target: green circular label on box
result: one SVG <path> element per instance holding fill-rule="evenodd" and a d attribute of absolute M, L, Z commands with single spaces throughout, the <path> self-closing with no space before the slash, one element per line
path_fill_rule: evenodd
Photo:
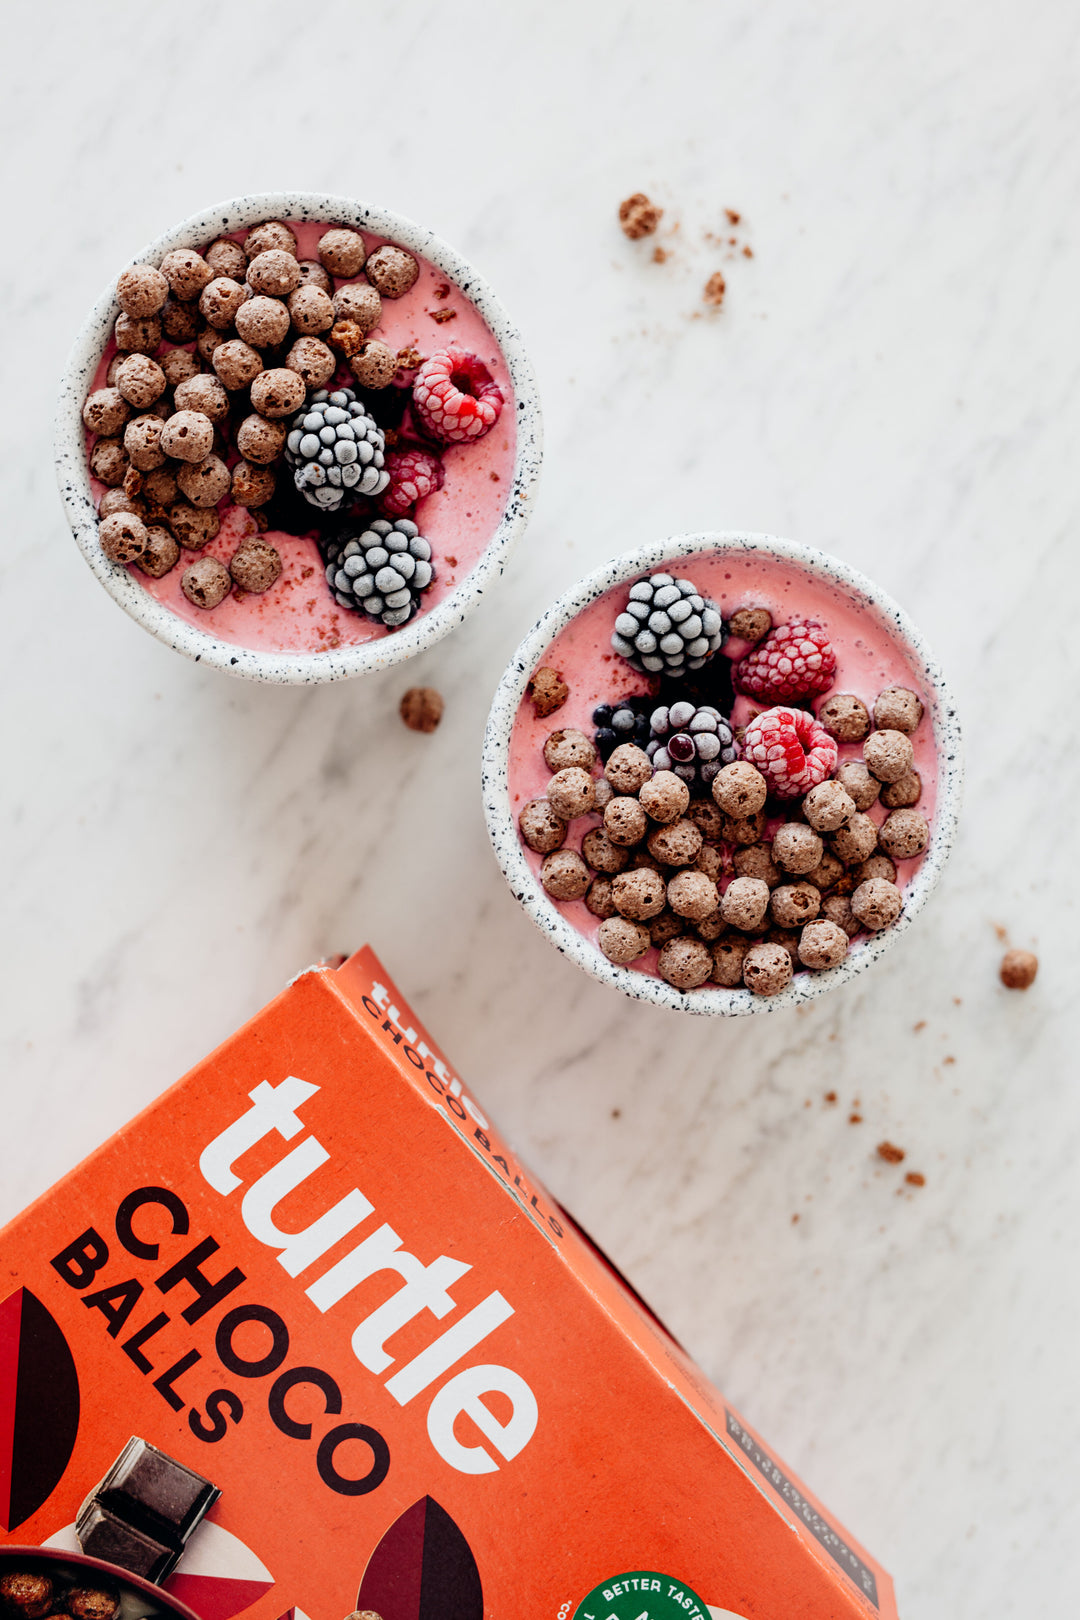
<path fill-rule="evenodd" d="M 638 1570 L 618 1574 L 598 1585 L 583 1599 L 574 1612 L 573 1620 L 710 1620 L 710 1611 L 696 1593 L 684 1583 L 656 1571 Z"/>

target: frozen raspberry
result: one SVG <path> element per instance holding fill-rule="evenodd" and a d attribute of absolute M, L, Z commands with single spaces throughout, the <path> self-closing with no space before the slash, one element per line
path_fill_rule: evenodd
<path fill-rule="evenodd" d="M 773 707 L 756 716 L 744 730 L 743 756 L 764 775 L 773 794 L 782 799 L 801 797 L 832 775 L 836 767 L 838 754 L 836 742 L 808 712 L 784 707 Z"/>
<path fill-rule="evenodd" d="M 431 356 L 419 369 L 413 389 L 413 409 L 424 431 L 437 442 L 450 443 L 470 442 L 485 434 L 497 421 L 504 403 L 503 395 L 488 369 L 476 356 L 453 344 Z"/>
<path fill-rule="evenodd" d="M 409 516 L 418 501 L 443 487 L 445 476 L 443 464 L 438 458 L 419 448 L 387 453 L 384 465 L 390 480 L 381 502 L 382 508 L 390 516 L 396 518 Z"/>
<path fill-rule="evenodd" d="M 837 666 L 835 654 L 823 629 L 812 621 L 795 620 L 776 627 L 759 645 L 736 665 L 733 677 L 738 690 L 762 702 L 775 703 L 801 699 L 824 692 L 833 684 Z"/>

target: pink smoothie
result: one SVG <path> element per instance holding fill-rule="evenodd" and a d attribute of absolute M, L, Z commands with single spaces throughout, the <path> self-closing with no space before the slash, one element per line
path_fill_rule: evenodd
<path fill-rule="evenodd" d="M 506 362 L 490 329 L 471 301 L 434 264 L 414 254 L 421 266 L 417 283 L 402 299 L 383 299 L 380 322 L 370 335 L 397 351 L 413 345 L 425 358 L 452 342 L 477 355 L 490 370 L 505 399 L 496 425 L 475 443 L 449 446 L 442 451 L 445 486 L 418 503 L 412 516 L 432 546 L 436 578 L 421 600 L 420 614 L 447 597 L 473 569 L 499 526 L 512 493 L 516 443 L 514 395 Z M 180 589 L 181 574 L 196 554 L 183 551 L 177 567 L 156 581 L 132 567 L 129 573 L 150 594 L 184 620 L 234 645 L 265 651 L 313 653 L 371 641 L 394 632 L 338 605 L 329 594 L 317 545 L 312 537 L 268 530 L 264 537 L 280 551 L 284 568 L 278 582 L 262 596 L 233 591 L 215 610 L 201 610 L 189 602 Z M 249 512 L 225 503 L 220 508 L 221 532 L 204 550 L 227 564 L 242 538 L 257 531 Z M 332 222 L 287 222 L 297 239 L 300 259 L 317 259 L 317 242 Z M 91 386 L 101 388 L 116 348 L 111 339 Z M 362 231 L 369 254 L 389 238 Z M 337 385 L 353 384 L 346 364 L 336 376 Z M 95 500 L 99 501 L 105 487 L 92 478 Z M 284 462 L 277 463 L 278 481 L 290 475 Z M 248 233 L 235 233 L 238 243 Z M 337 278 L 335 288 L 348 284 Z"/>
<path fill-rule="evenodd" d="M 798 618 L 815 620 L 824 626 L 838 658 L 837 676 L 830 692 L 854 693 L 871 709 L 881 689 L 896 685 L 915 691 L 924 703 L 924 717 L 911 739 L 923 790 L 917 809 L 932 823 L 937 783 L 937 757 L 929 714 L 929 694 L 914 662 L 888 621 L 862 598 L 782 558 L 756 553 L 718 555 L 705 552 L 653 568 L 692 580 L 702 594 L 717 602 L 725 620 L 742 607 L 768 607 L 775 625 Z M 536 666 L 556 668 L 571 689 L 567 701 L 553 716 L 538 719 L 527 696 L 521 701 L 514 721 L 509 750 L 508 781 L 511 809 L 515 822 L 525 802 L 545 795 L 550 774 L 543 757 L 543 743 L 553 729 L 576 728 L 593 738 L 592 712 L 598 704 L 656 691 L 656 681 L 636 672 L 609 645 L 615 617 L 626 607 L 631 580 L 604 593 L 581 612 L 551 643 Z M 600 922 L 581 901 L 563 902 L 558 909 L 595 945 Z M 596 814 L 572 821 L 565 847 L 580 851 L 582 837 L 601 820 Z M 732 718 L 737 728 L 763 705 L 737 696 Z M 924 857 L 897 863 L 897 884 L 905 888 Z M 657 952 L 654 948 L 631 965 L 636 970 L 656 976 Z M 738 659 L 750 649 L 747 643 L 730 640 L 717 656 Z M 839 759 L 862 758 L 862 744 L 840 744 Z M 538 882 L 543 857 L 521 846 Z M 888 812 L 879 802 L 868 812 L 879 826 Z"/>

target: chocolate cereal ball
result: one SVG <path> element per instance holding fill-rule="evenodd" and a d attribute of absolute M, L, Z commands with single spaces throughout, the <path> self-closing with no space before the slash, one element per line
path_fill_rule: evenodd
<path fill-rule="evenodd" d="M 558 815 L 566 821 L 587 813 L 594 807 L 595 797 L 593 780 L 587 771 L 579 767 L 569 767 L 552 776 L 547 787 L 547 797 Z"/>
<path fill-rule="evenodd" d="M 693 864 L 695 870 L 702 872 L 714 883 L 718 883 L 724 870 L 724 858 L 722 850 L 710 845 L 703 845 L 696 856 Z"/>
<path fill-rule="evenodd" d="M 625 847 L 640 843 L 645 836 L 648 824 L 645 812 L 636 798 L 628 795 L 619 795 L 610 800 L 603 812 L 604 830 L 613 843 Z"/>
<path fill-rule="evenodd" d="M 306 387 L 317 389 L 327 386 L 337 367 L 337 361 L 332 351 L 320 339 L 313 337 L 301 337 L 292 345 L 285 359 L 285 366 L 298 375 Z"/>
<path fill-rule="evenodd" d="M 250 259 L 247 270 L 247 283 L 254 293 L 280 298 L 292 292 L 300 283 L 300 271 L 294 252 L 288 252 L 281 248 L 271 248 Z"/>
<path fill-rule="evenodd" d="M 782 945 L 775 942 L 761 942 L 754 945 L 747 951 L 743 964 L 743 981 L 746 987 L 756 995 L 769 996 L 782 992 L 790 983 L 793 976 L 793 968 L 789 951 Z"/>
<path fill-rule="evenodd" d="M 653 766 L 646 753 L 634 744 L 626 743 L 615 747 L 606 764 L 604 774 L 617 793 L 634 794 L 653 776 Z"/>
<path fill-rule="evenodd" d="M 183 463 L 177 473 L 177 483 L 182 494 L 196 507 L 213 507 L 229 493 L 231 488 L 231 474 L 225 462 L 215 454 L 211 454 L 197 464 Z"/>
<path fill-rule="evenodd" d="M 669 823 L 684 815 L 688 808 L 690 796 L 687 784 L 671 771 L 660 770 L 639 789 L 639 801 L 649 817 L 654 821 L 664 824 Z"/>
<path fill-rule="evenodd" d="M 746 761 L 736 761 L 723 767 L 712 780 L 712 795 L 716 804 L 726 816 L 736 819 L 743 819 L 753 816 L 763 809 L 767 795 L 767 784 L 765 778 L 753 765 Z"/>
<path fill-rule="evenodd" d="M 141 472 L 151 472 L 164 466 L 167 458 L 160 442 L 163 425 L 161 418 L 154 414 L 145 414 L 132 419 L 125 428 L 123 438 L 124 448 L 132 467 Z"/>
<path fill-rule="evenodd" d="M 694 921 L 694 930 L 698 937 L 711 944 L 729 933 L 729 927 L 723 917 L 718 903 L 716 908 L 704 916 Z"/>
<path fill-rule="evenodd" d="M 925 818 L 916 809 L 902 808 L 890 812 L 881 827 L 878 835 L 882 849 L 895 860 L 910 859 L 922 854 L 929 845 L 929 827 Z"/>
<path fill-rule="evenodd" d="M 117 387 L 105 387 L 92 392 L 85 401 L 82 411 L 82 419 L 85 426 L 92 433 L 107 436 L 118 434 L 130 415 L 130 406 Z"/>
<path fill-rule="evenodd" d="M 878 781 L 888 783 L 897 781 L 911 770 L 913 765 L 913 749 L 910 739 L 902 732 L 895 730 L 880 730 L 872 733 L 865 742 L 863 751 L 865 763 L 870 771 Z"/>
<path fill-rule="evenodd" d="M 824 850 L 822 838 L 810 826 L 797 822 L 788 822 L 781 826 L 774 835 L 772 846 L 772 858 L 785 871 L 800 875 L 808 873 L 820 863 Z"/>
<path fill-rule="evenodd" d="M 212 422 L 201 412 L 190 410 L 179 410 L 164 423 L 161 436 L 161 446 L 166 455 L 174 459 L 194 464 L 204 460 L 213 448 L 214 432 Z"/>
<path fill-rule="evenodd" d="M 555 812 L 547 798 L 532 800 L 525 805 L 519 815 L 519 830 L 523 840 L 529 848 L 536 852 L 545 854 L 560 848 L 565 840 L 567 830 L 566 823 Z"/>
<path fill-rule="evenodd" d="M 284 448 L 287 432 L 286 423 L 277 421 L 270 421 L 254 412 L 246 417 L 236 431 L 236 448 L 243 458 L 260 466 L 267 466 L 280 456 Z"/>
<path fill-rule="evenodd" d="M 396 352 L 379 340 L 368 339 L 350 359 L 350 368 L 356 381 L 361 388 L 377 390 L 387 387 L 393 380 L 398 365 Z"/>
<path fill-rule="evenodd" d="M 799 937 L 798 956 L 801 963 L 811 969 L 824 970 L 837 966 L 846 956 L 848 949 L 848 937 L 845 931 L 835 923 L 826 919 L 818 919 L 807 924 Z"/>
<path fill-rule="evenodd" d="M 574 766 L 587 770 L 591 768 L 596 758 L 595 747 L 589 738 L 579 730 L 572 728 L 554 730 L 548 736 L 543 746 L 544 759 L 550 771 L 556 772 Z"/>
<path fill-rule="evenodd" d="M 166 254 L 162 260 L 160 268 L 174 297 L 183 302 L 198 298 L 213 276 L 213 271 L 201 255 L 190 249 L 175 249 Z"/>
<path fill-rule="evenodd" d="M 750 845 L 761 842 L 765 831 L 765 813 L 759 810 L 755 815 L 739 818 L 724 816 L 722 824 L 722 833 L 723 841 L 741 846 Z"/>
<path fill-rule="evenodd" d="M 153 359 L 141 353 L 127 355 L 117 372 L 117 388 L 126 401 L 138 410 L 145 411 L 161 397 L 167 386 L 164 371 Z"/>
<path fill-rule="evenodd" d="M 882 788 L 880 795 L 881 802 L 889 809 L 910 807 L 917 804 L 922 794 L 922 782 L 919 773 L 913 769 L 893 782 L 886 783 Z"/>
<path fill-rule="evenodd" d="M 202 555 L 188 566 L 181 578 L 181 588 L 184 594 L 193 605 L 206 610 L 213 609 L 223 601 L 231 589 L 231 577 L 226 567 L 214 556 Z"/>
<path fill-rule="evenodd" d="M 65 1611 L 74 1620 L 115 1620 L 120 1611 L 120 1601 L 117 1593 L 108 1589 L 89 1587 L 75 1587 L 68 1592 L 65 1601 Z"/>
<path fill-rule="evenodd" d="M 671 939 L 660 951 L 657 963 L 657 971 L 663 979 L 677 989 L 690 990 L 701 986 L 711 976 L 714 964 L 712 954 L 707 945 L 689 936 Z"/>
<path fill-rule="evenodd" d="M 213 351 L 212 364 L 217 375 L 228 391 L 234 392 L 246 387 L 260 374 L 263 368 L 261 357 L 256 349 L 239 339 L 231 339 L 221 344 Z"/>
<path fill-rule="evenodd" d="M 870 717 L 866 705 L 858 697 L 851 694 L 837 693 L 827 698 L 818 710 L 817 718 L 822 727 L 839 742 L 854 743 L 862 741 L 870 732 Z"/>
<path fill-rule="evenodd" d="M 256 411 L 266 418 L 277 419 L 290 416 L 303 405 L 305 397 L 304 383 L 296 371 L 287 367 L 278 367 L 263 372 L 255 379 L 251 389 L 251 402 Z"/>
<path fill-rule="evenodd" d="M 216 508 L 198 508 L 185 501 L 177 500 L 167 508 L 167 520 L 174 536 L 183 548 L 189 550 L 200 550 L 216 536 L 220 527 L 220 520 Z"/>
<path fill-rule="evenodd" d="M 138 516 L 127 512 L 109 515 L 99 523 L 99 538 L 102 550 L 107 558 L 115 564 L 126 565 L 132 563 L 144 552 L 147 542 L 147 528 Z"/>
<path fill-rule="evenodd" d="M 686 934 L 686 921 L 666 907 L 659 914 L 647 920 L 646 925 L 649 931 L 652 945 L 659 950 L 672 939 Z"/>
<path fill-rule="evenodd" d="M 923 717 L 923 704 L 915 692 L 901 687 L 888 687 L 880 693 L 874 705 L 874 725 L 881 730 L 894 730 L 907 734 L 914 733 Z"/>
<path fill-rule="evenodd" d="M 1000 980 L 1005 987 L 1014 990 L 1027 990 L 1036 979 L 1038 968 L 1038 957 L 1030 951 L 1015 948 L 1007 951 L 1002 958 L 999 971 Z"/>
<path fill-rule="evenodd" d="M 402 248 L 389 244 L 385 244 L 375 250 L 367 260 L 365 270 L 366 277 L 378 290 L 381 295 L 393 299 L 400 298 L 414 286 L 419 276 L 419 265 L 416 259 Z"/>
<path fill-rule="evenodd" d="M 204 257 L 215 277 L 226 277 L 242 283 L 246 276 L 247 258 L 245 251 L 239 244 L 227 238 L 222 238 L 215 241 L 206 251 Z"/>
<path fill-rule="evenodd" d="M 554 898 L 560 900 L 571 900 L 581 898 L 587 891 L 590 881 L 589 871 L 581 855 L 572 850 L 558 849 L 546 855 L 540 869 L 540 881 L 545 890 Z"/>
<path fill-rule="evenodd" d="M 53 1608 L 54 1589 L 52 1580 L 46 1574 L 27 1571 L 11 1571 L 0 1577 L 0 1606 L 20 1616 L 22 1620 L 42 1620 Z"/>
<path fill-rule="evenodd" d="M 147 473 L 142 482 L 142 493 L 150 504 L 159 507 L 167 507 L 177 496 L 178 488 L 173 470 L 168 464 Z"/>
<path fill-rule="evenodd" d="M 850 939 L 859 933 L 862 926 L 859 920 L 853 913 L 849 896 L 837 894 L 828 897 L 823 901 L 822 910 L 825 918 L 839 926 Z"/>
<path fill-rule="evenodd" d="M 277 548 L 258 536 L 245 540 L 234 554 L 229 565 L 230 574 L 237 586 L 248 592 L 260 594 L 271 588 L 282 572 L 282 560 Z"/>
<path fill-rule="evenodd" d="M 595 802 L 594 809 L 601 814 L 615 795 L 610 783 L 602 777 L 594 781 Z"/>
<path fill-rule="evenodd" d="M 902 909 L 902 893 L 896 885 L 880 878 L 873 878 L 859 885 L 851 896 L 851 909 L 854 916 L 867 928 L 875 932 L 891 926 L 898 918 Z"/>
<path fill-rule="evenodd" d="M 332 300 L 336 322 L 351 322 L 358 326 L 362 334 L 366 335 L 378 324 L 381 314 L 381 300 L 374 286 L 362 284 L 350 284 L 338 289 Z"/>
<path fill-rule="evenodd" d="M 327 292 L 309 283 L 302 283 L 289 295 L 287 307 L 293 325 L 300 335 L 316 335 L 329 329 L 335 321 L 332 302 Z"/>
<path fill-rule="evenodd" d="M 102 437 L 97 439 L 91 451 L 89 462 L 91 474 L 106 486 L 113 487 L 122 484 L 129 468 L 129 463 L 120 438 Z"/>
<path fill-rule="evenodd" d="M 116 296 L 122 312 L 134 317 L 152 316 L 162 309 L 169 291 L 169 284 L 160 270 L 148 265 L 136 265 L 122 272 L 117 281 Z"/>
<path fill-rule="evenodd" d="M 300 285 L 316 287 L 330 295 L 333 291 L 333 282 L 331 277 L 323 266 L 315 260 L 298 261 L 298 267 L 300 271 L 301 279 Z"/>
<path fill-rule="evenodd" d="M 692 869 L 679 871 L 670 881 L 667 887 L 667 903 L 678 916 L 697 922 L 719 910 L 719 896 L 716 884 L 700 871 Z"/>
<path fill-rule="evenodd" d="M 244 252 L 249 262 L 267 251 L 275 250 L 287 253 L 295 258 L 297 250 L 297 243 L 294 233 L 281 221 L 274 220 L 265 222 L 251 229 L 244 240 Z"/>
<path fill-rule="evenodd" d="M 849 760 L 842 763 L 836 773 L 835 780 L 853 799 L 857 811 L 863 812 L 867 810 L 876 802 L 880 789 L 880 783 L 871 774 L 862 761 Z"/>
<path fill-rule="evenodd" d="M 663 910 L 666 902 L 666 886 L 660 874 L 646 867 L 620 873 L 614 877 L 612 888 L 613 900 L 620 915 L 640 922 L 657 915 Z"/>
<path fill-rule="evenodd" d="M 237 334 L 242 340 L 260 349 L 283 343 L 288 334 L 290 326 L 289 310 L 279 299 L 262 295 L 258 295 L 244 302 L 235 313 L 235 326 Z"/>
<path fill-rule="evenodd" d="M 592 914 L 602 919 L 610 918 L 617 915 L 612 892 L 612 881 L 610 875 L 600 874 L 592 881 L 585 897 L 585 905 Z"/>
<path fill-rule="evenodd" d="M 818 832 L 831 832 L 836 830 L 855 813 L 857 806 L 849 793 L 836 780 L 826 780 L 814 787 L 803 800 L 802 808 L 809 826 Z"/>
<path fill-rule="evenodd" d="M 770 844 L 756 843 L 735 849 L 733 860 L 734 870 L 738 876 L 756 878 L 764 881 L 769 888 L 774 888 L 783 880 L 779 866 L 772 860 Z"/>
<path fill-rule="evenodd" d="M 98 508 L 98 517 L 103 518 L 118 512 L 129 512 L 139 516 L 145 520 L 145 504 L 142 499 L 130 495 L 121 487 L 107 488 L 103 493 Z"/>
<path fill-rule="evenodd" d="M 206 326 L 199 332 L 196 342 L 196 350 L 202 360 L 208 364 L 212 364 L 214 352 L 226 341 L 230 328 L 220 331 L 210 326 Z"/>
<path fill-rule="evenodd" d="M 641 924 L 619 915 L 602 921 L 598 933 L 598 943 L 603 954 L 614 963 L 625 965 L 637 959 L 650 949 L 652 941 L 648 929 Z"/>
<path fill-rule="evenodd" d="M 356 231 L 344 228 L 334 228 L 325 232 L 319 241 L 317 249 L 321 263 L 333 276 L 344 279 L 357 276 L 364 265 L 367 253 L 363 237 Z"/>
<path fill-rule="evenodd" d="M 228 277 L 219 277 L 209 282 L 199 297 L 199 310 L 203 317 L 212 328 L 222 331 L 231 326 L 239 309 L 247 300 L 249 295 L 244 285 Z"/>
<path fill-rule="evenodd" d="M 174 567 L 179 558 L 180 549 L 176 541 L 166 528 L 159 525 L 152 525 L 147 528 L 147 542 L 143 552 L 134 562 L 141 572 L 153 578 L 163 577 Z"/>
<path fill-rule="evenodd" d="M 759 879 L 738 876 L 730 882 L 720 901 L 720 908 L 724 921 L 734 927 L 744 931 L 756 928 L 764 921 L 769 904 L 770 891 L 765 883 Z"/>
<path fill-rule="evenodd" d="M 854 887 L 873 878 L 881 878 L 891 883 L 895 883 L 897 872 L 895 864 L 889 856 L 883 853 L 876 853 L 857 866 L 852 874 L 855 880 Z"/>
<path fill-rule="evenodd" d="M 807 880 L 822 893 L 830 889 L 843 878 L 845 869 L 842 864 L 831 851 L 824 851 L 818 866 L 805 875 Z"/>
<path fill-rule="evenodd" d="M 730 634 L 738 639 L 754 643 L 762 640 L 772 627 L 772 616 L 767 608 L 741 608 L 734 613 L 729 622 Z"/>
<path fill-rule="evenodd" d="M 743 969 L 745 958 L 750 947 L 749 941 L 736 937 L 730 937 L 714 943 L 712 948 L 713 964 L 712 977 L 715 983 L 726 988 L 737 988 L 743 985 Z"/>
<path fill-rule="evenodd" d="M 158 316 L 134 317 L 121 313 L 114 324 L 114 337 L 118 351 L 126 353 L 143 353 L 151 356 L 156 353 L 162 338 L 162 325 Z"/>
<path fill-rule="evenodd" d="M 170 295 L 163 305 L 160 316 L 163 332 L 174 343 L 186 344 L 195 340 L 201 325 L 201 317 L 196 303 L 183 303 Z"/>
<path fill-rule="evenodd" d="M 174 389 L 186 381 L 199 374 L 199 365 L 195 356 L 185 348 L 175 348 L 165 352 L 159 359 L 168 386 Z"/>
<path fill-rule="evenodd" d="M 614 843 L 603 829 L 595 827 L 585 834 L 582 843 L 582 853 L 588 865 L 597 872 L 613 875 L 625 869 L 630 858 L 628 849 Z"/>
<path fill-rule="evenodd" d="M 173 395 L 176 411 L 188 410 L 203 413 L 214 425 L 222 422 L 228 414 L 229 406 L 228 394 L 217 376 L 201 373 L 178 384 Z"/>
<path fill-rule="evenodd" d="M 870 817 L 857 811 L 844 825 L 831 835 L 830 842 L 833 853 L 846 865 L 857 864 L 867 859 L 877 847 L 878 829 Z"/>
<path fill-rule="evenodd" d="M 687 812 L 689 817 L 699 829 L 706 842 L 718 842 L 722 841 L 725 818 L 720 810 L 711 800 L 699 799 L 691 802 Z"/>
<path fill-rule="evenodd" d="M 275 473 L 271 469 L 254 465 L 248 460 L 240 460 L 232 469 L 231 499 L 235 505 L 247 508 L 262 506 L 273 496 L 276 483 Z"/>
<path fill-rule="evenodd" d="M 652 832 L 647 841 L 648 850 L 654 859 L 665 865 L 681 867 L 691 865 L 699 854 L 703 840 L 699 829 L 687 817 L 659 827 Z"/>
<path fill-rule="evenodd" d="M 820 909 L 820 891 L 806 879 L 793 884 L 782 884 L 771 892 L 769 908 L 771 918 L 780 928 L 798 928 L 817 917 Z"/>

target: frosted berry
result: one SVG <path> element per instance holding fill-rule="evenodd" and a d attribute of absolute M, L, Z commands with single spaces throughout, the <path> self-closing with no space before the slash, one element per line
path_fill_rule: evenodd
<path fill-rule="evenodd" d="M 392 524 L 380 518 L 361 531 L 320 541 L 326 565 L 326 580 L 335 599 L 341 606 L 363 613 L 392 630 L 404 624 L 419 608 L 420 596 L 435 581 L 430 545 L 411 520 L 401 519 Z"/>
<path fill-rule="evenodd" d="M 636 669 L 644 673 L 682 676 L 687 669 L 698 670 L 720 648 L 723 638 L 722 616 L 715 603 L 699 594 L 692 581 L 657 572 L 636 582 L 630 589 L 626 608 L 616 617 L 611 646 Z"/>
<path fill-rule="evenodd" d="M 808 712 L 780 706 L 769 709 L 754 717 L 745 729 L 743 740 L 743 757 L 757 768 L 765 778 L 773 795 L 782 799 L 801 797 L 832 775 L 836 767 L 838 754 L 836 742 Z"/>
<path fill-rule="evenodd" d="M 732 726 L 715 707 L 682 700 L 668 706 L 659 706 L 650 716 L 650 738 L 646 750 L 657 771 L 671 771 L 690 786 L 709 786 L 722 768 L 735 760 L 737 752 Z"/>
<path fill-rule="evenodd" d="M 478 357 L 453 343 L 433 355 L 420 366 L 412 392 L 413 411 L 424 432 L 439 443 L 466 443 L 481 437 L 493 427 L 503 409 L 504 397 L 488 369 Z"/>
<path fill-rule="evenodd" d="M 632 742 L 644 750 L 650 739 L 649 714 L 653 705 L 653 699 L 642 694 L 618 699 L 609 704 L 600 704 L 593 710 L 592 721 L 596 728 L 595 739 L 597 752 L 605 763 L 619 743 Z"/>
<path fill-rule="evenodd" d="M 382 509 L 392 518 L 407 517 L 418 501 L 442 488 L 446 473 L 440 459 L 419 448 L 392 452 L 386 454 L 385 467 L 389 481 L 381 499 Z"/>
<path fill-rule="evenodd" d="M 384 467 L 384 435 L 351 389 L 343 388 L 331 393 L 320 388 L 294 419 L 286 441 L 285 457 L 293 472 L 294 484 L 308 503 L 325 511 L 337 510 L 348 495 L 380 495 L 390 482 Z"/>
<path fill-rule="evenodd" d="M 735 666 L 734 682 L 739 691 L 762 702 L 773 704 L 802 699 L 824 692 L 833 684 L 837 667 L 836 656 L 822 627 L 812 621 L 795 620 L 777 627 L 751 652 Z"/>

